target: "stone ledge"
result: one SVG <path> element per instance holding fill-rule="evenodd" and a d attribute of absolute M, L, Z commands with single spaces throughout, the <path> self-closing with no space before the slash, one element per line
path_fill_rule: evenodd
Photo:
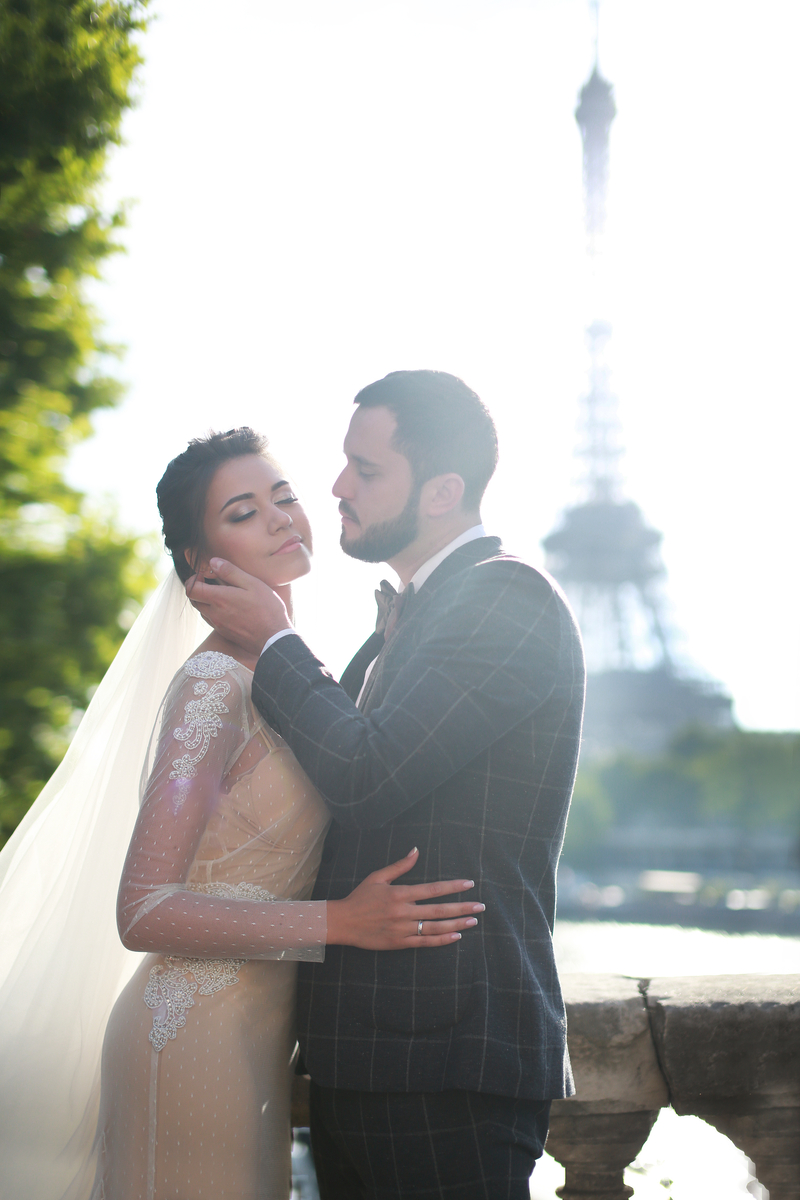
<path fill-rule="evenodd" d="M 721 1105 L 731 1111 L 743 1106 L 748 1112 L 757 1107 L 800 1107 L 800 975 L 718 975 L 652 979 L 644 989 L 657 1054 L 676 1111 L 700 1114 L 707 1103 L 718 1113 Z"/>
<path fill-rule="evenodd" d="M 576 1096 L 570 1100 L 554 1102 L 558 1110 L 577 1112 L 579 1105 L 584 1111 L 605 1112 L 632 1112 L 659 1109 L 669 1103 L 668 1090 L 660 1070 L 653 1043 L 647 1009 L 639 981 L 625 977 L 609 975 L 566 974 L 562 978 L 562 986 L 567 1012 L 569 1049 L 576 1086 Z"/>
<path fill-rule="evenodd" d="M 616 975 L 564 976 L 563 986 L 568 1015 L 568 1037 L 577 1090 L 576 1098 L 554 1102 L 548 1150 L 566 1168 L 566 1183 L 558 1193 L 562 1200 L 623 1200 L 632 1193 L 624 1181 L 624 1169 L 639 1151 L 660 1108 L 671 1102 L 678 1114 L 697 1115 L 726 1135 L 755 1163 L 758 1179 L 769 1191 L 771 1200 L 800 1200 L 800 976 L 742 975 L 661 978 L 637 981 Z"/>

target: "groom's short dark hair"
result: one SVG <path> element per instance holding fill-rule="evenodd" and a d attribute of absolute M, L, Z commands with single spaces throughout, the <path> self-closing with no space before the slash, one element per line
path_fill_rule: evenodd
<path fill-rule="evenodd" d="M 453 472 L 463 477 L 465 487 L 463 506 L 468 510 L 477 508 L 497 464 L 498 451 L 496 430 L 491 415 L 477 394 L 456 376 L 445 372 L 429 370 L 394 371 L 363 389 L 357 395 L 354 402 L 362 407 L 387 407 L 398 422 L 393 446 L 409 460 L 417 483 L 421 484 L 438 475 Z"/>

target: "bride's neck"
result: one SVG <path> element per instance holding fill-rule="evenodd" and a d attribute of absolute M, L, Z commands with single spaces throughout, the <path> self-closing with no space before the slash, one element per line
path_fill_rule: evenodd
<path fill-rule="evenodd" d="M 259 656 L 253 656 L 238 644 L 220 634 L 217 630 L 213 630 L 195 653 L 208 650 L 225 654 L 235 659 L 250 670 L 254 672 Z M 274 590 L 283 602 L 288 613 L 289 619 L 293 621 L 293 607 L 291 589 L 290 584 L 275 587 Z"/>
<path fill-rule="evenodd" d="M 291 583 L 273 588 L 275 592 L 283 602 L 286 608 L 288 616 L 290 621 L 294 621 L 292 594 Z"/>

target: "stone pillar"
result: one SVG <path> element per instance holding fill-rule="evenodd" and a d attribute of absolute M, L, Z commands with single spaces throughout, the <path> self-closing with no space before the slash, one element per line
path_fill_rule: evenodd
<path fill-rule="evenodd" d="M 628 1200 L 634 1190 L 624 1183 L 624 1170 L 634 1160 L 644 1144 L 657 1117 L 659 1111 L 612 1113 L 597 1111 L 601 1107 L 574 1103 L 567 1112 L 561 1109 L 570 1102 L 559 1101 L 551 1120 L 546 1150 L 566 1169 L 565 1185 L 555 1191 L 562 1200 Z"/>
<path fill-rule="evenodd" d="M 568 1016 L 568 1040 L 576 1086 L 576 1098 L 553 1102 L 547 1150 L 566 1170 L 565 1186 L 557 1191 L 562 1200 L 627 1200 L 633 1190 L 624 1183 L 624 1170 L 640 1151 L 662 1107 L 669 1103 L 667 1089 L 656 1059 L 645 1003 L 637 981 L 610 975 L 564 975 L 562 981 Z"/>
<path fill-rule="evenodd" d="M 758 1181 L 768 1190 L 770 1200 L 800 1200 L 800 1108 L 760 1107 L 751 1102 L 748 1112 L 738 1113 L 702 1112 L 698 1114 L 725 1135 L 753 1161 Z"/>
<path fill-rule="evenodd" d="M 769 1190 L 770 1200 L 800 1200 L 800 976 L 735 975 L 653 979 L 647 987 L 647 1003 L 660 1064 L 669 1085 L 673 1107 L 678 1113 L 698 1115 L 727 1136 L 754 1162 L 758 1181 Z"/>

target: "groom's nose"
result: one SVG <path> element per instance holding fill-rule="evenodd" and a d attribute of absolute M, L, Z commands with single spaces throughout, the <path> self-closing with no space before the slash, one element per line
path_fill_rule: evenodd
<path fill-rule="evenodd" d="M 346 498 L 352 489 L 348 487 L 347 477 L 349 468 L 345 467 L 335 481 L 332 488 L 332 494 L 338 499 Z"/>

